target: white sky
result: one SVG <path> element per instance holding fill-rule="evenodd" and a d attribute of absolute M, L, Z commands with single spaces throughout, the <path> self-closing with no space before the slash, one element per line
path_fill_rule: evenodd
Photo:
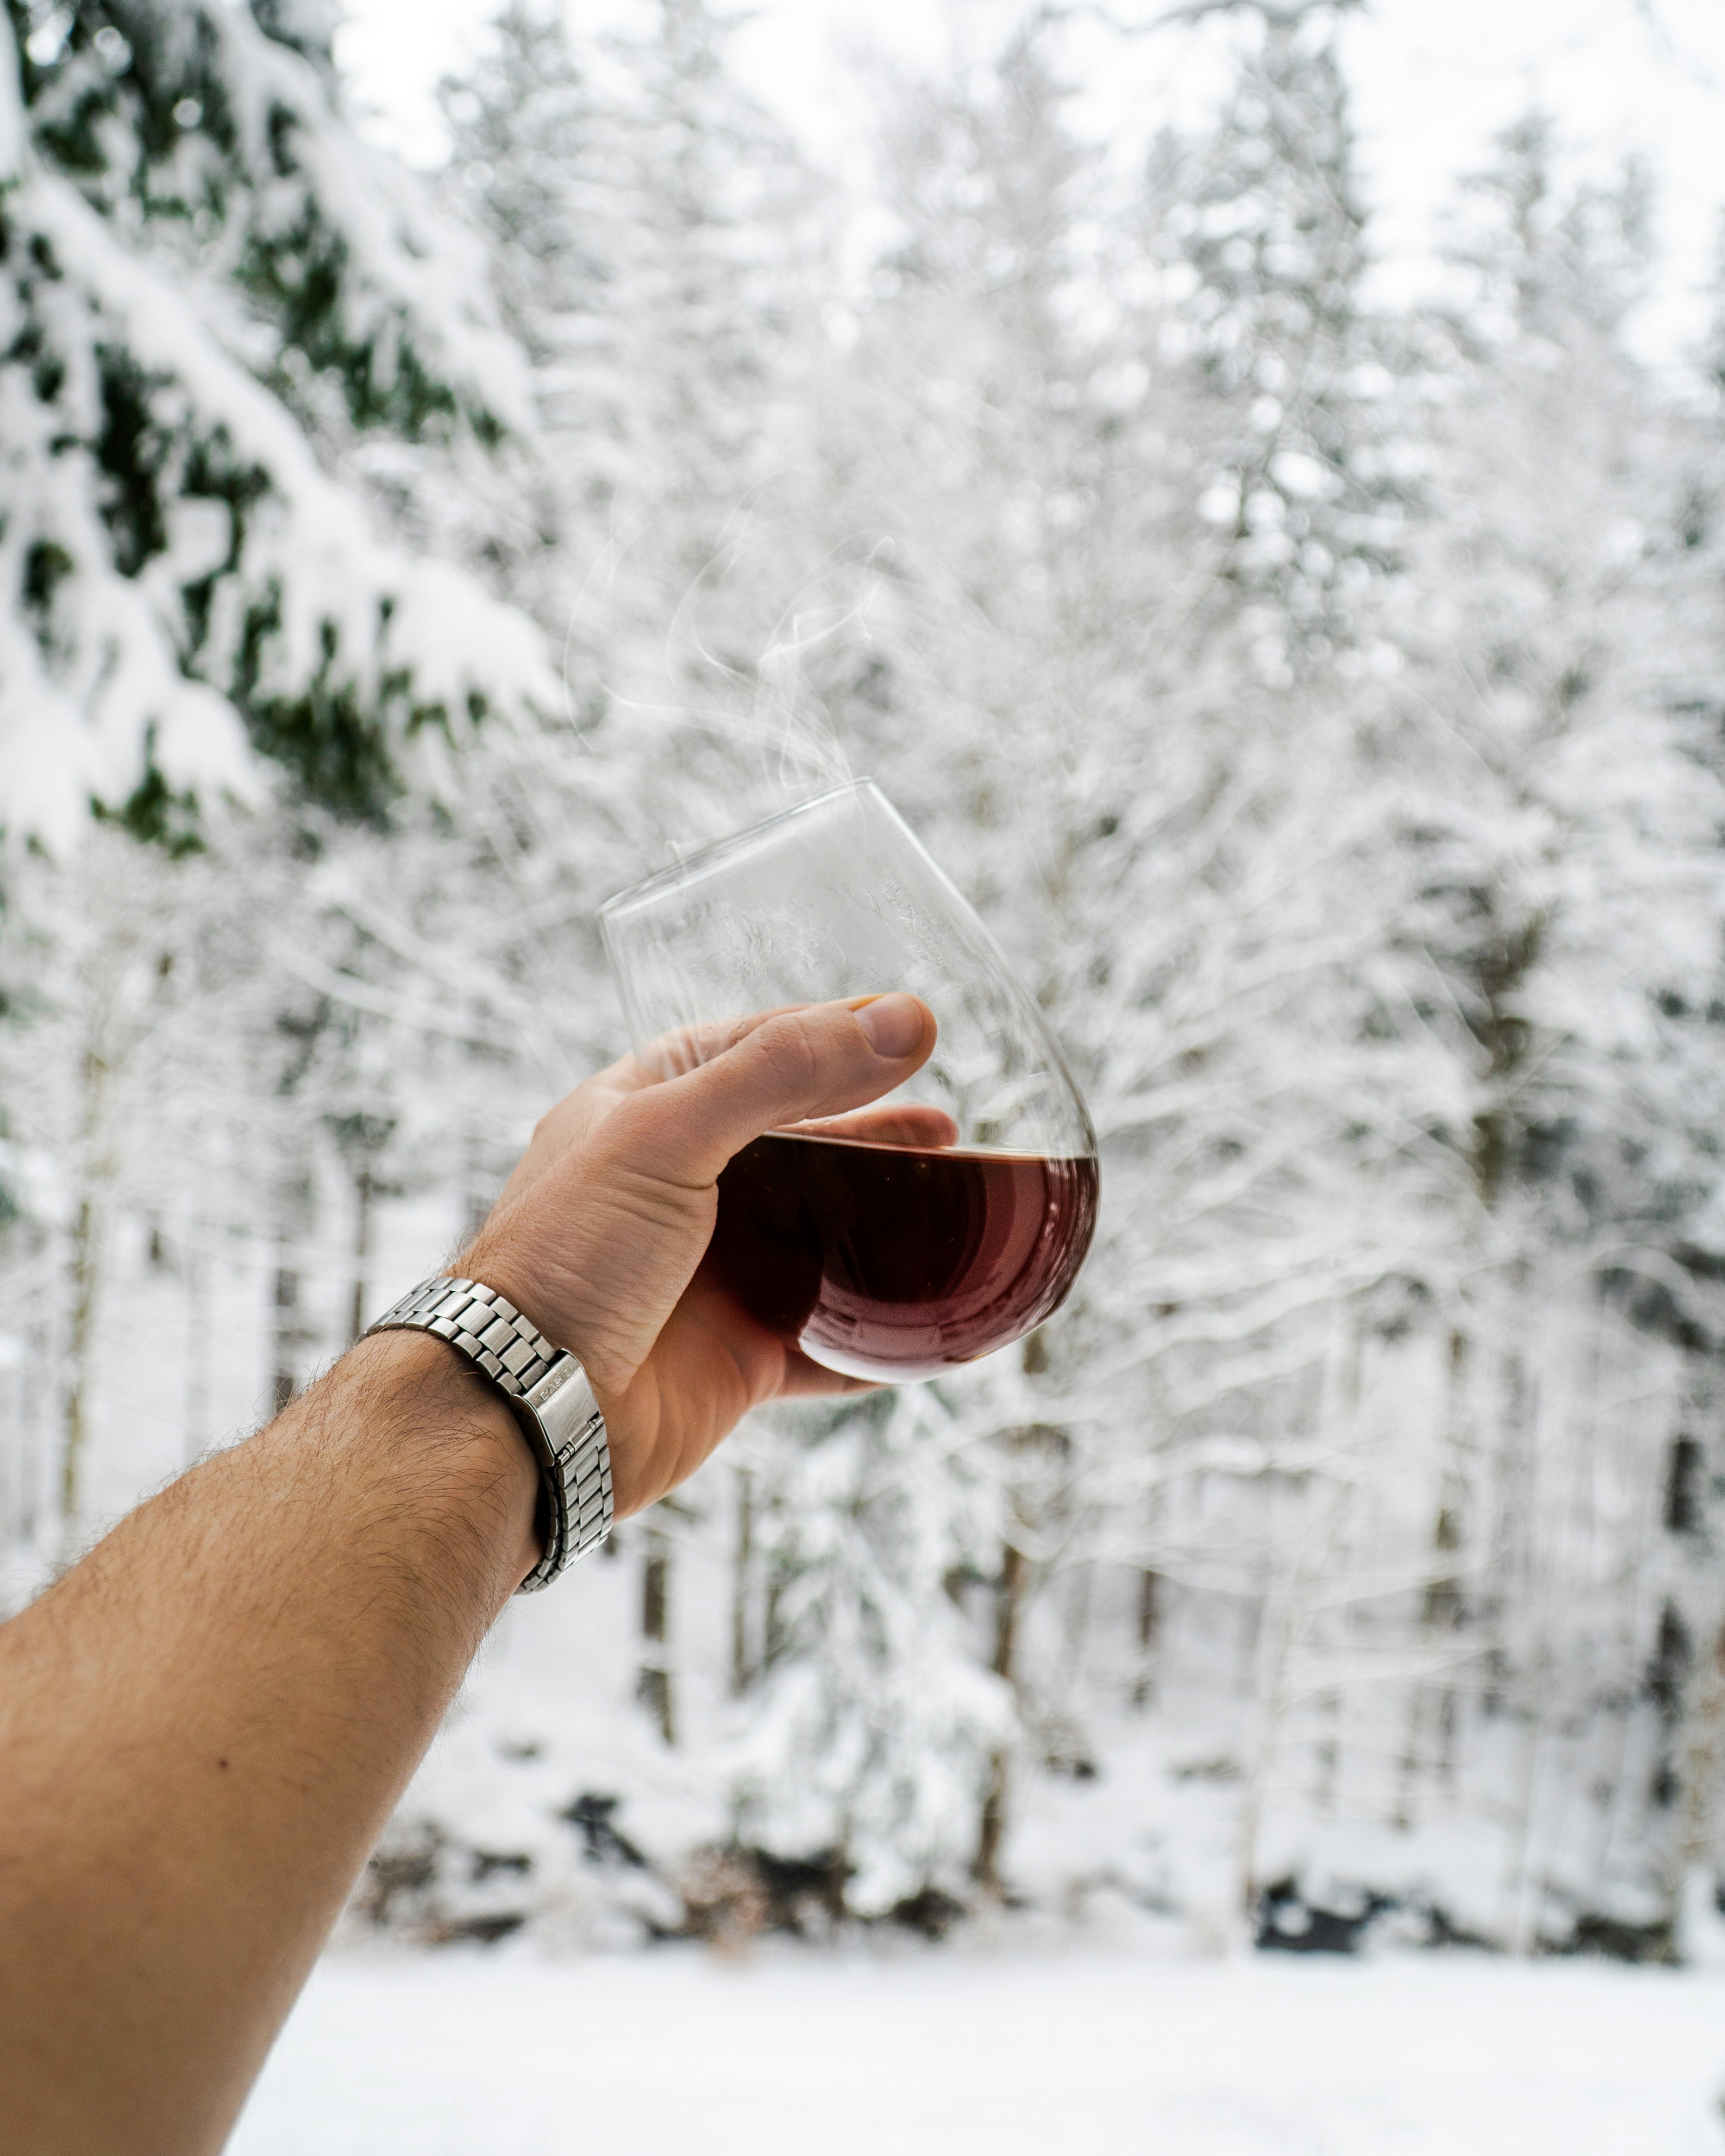
<path fill-rule="evenodd" d="M 1367 182 L 1384 217 L 1377 234 L 1391 278 L 1413 279 L 1454 176 L 1481 161 L 1490 135 L 1532 101 L 1542 104 L 1592 161 L 1607 164 L 1635 150 L 1651 157 L 1662 178 L 1661 223 L 1670 264 L 1640 337 L 1650 355 L 1671 357 L 1697 333 L 1725 186 L 1725 0 L 1372 0 L 1344 28 Z M 818 157 L 844 162 L 857 137 L 853 54 L 871 47 L 914 61 L 935 59 L 955 34 L 963 47 L 979 49 L 1022 13 L 1013 0 L 754 0 L 735 51 L 744 76 L 796 125 Z M 494 0 L 349 0 L 338 50 L 369 130 L 416 161 L 434 160 L 440 144 L 432 87 L 481 42 Z M 1085 128 L 1114 136 L 1145 135 L 1164 119 L 1197 116 L 1223 79 L 1229 23 L 1166 28 L 1127 41 L 1094 23 L 1075 48 Z M 578 29 L 627 17 L 631 0 L 567 0 Z M 1148 22 L 1162 12 L 1163 0 L 1115 0 L 1116 18 Z"/>

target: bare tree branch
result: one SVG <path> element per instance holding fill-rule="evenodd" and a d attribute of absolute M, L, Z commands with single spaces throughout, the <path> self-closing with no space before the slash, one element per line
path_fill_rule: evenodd
<path fill-rule="evenodd" d="M 1048 0 L 1039 13 L 1040 21 L 1067 21 L 1085 17 L 1099 20 L 1121 36 L 1141 36 L 1182 23 L 1193 23 L 1224 14 L 1257 13 L 1269 24 L 1291 28 L 1321 14 L 1357 12 L 1365 8 L 1367 0 L 1185 0 L 1142 21 L 1129 21 L 1101 0 Z M 1637 4 L 1645 7 L 1650 0 L 1637 0 Z"/>
<path fill-rule="evenodd" d="M 1655 0 L 1630 0 L 1630 10 L 1645 24 L 1650 40 L 1660 59 L 1681 70 L 1694 80 L 1715 91 L 1722 87 L 1719 77 L 1691 51 L 1686 52 L 1678 43 Z"/>

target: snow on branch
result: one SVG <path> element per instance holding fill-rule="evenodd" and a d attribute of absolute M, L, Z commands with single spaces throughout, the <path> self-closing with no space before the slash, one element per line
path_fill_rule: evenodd
<path fill-rule="evenodd" d="M 538 632 L 454 566 L 411 557 L 379 534 L 286 388 L 322 372 L 342 377 L 358 418 L 409 421 L 394 392 L 410 379 L 485 419 L 519 409 L 520 357 L 488 313 L 475 244 L 442 228 L 404 178 L 348 135 L 312 64 L 226 6 L 131 7 L 80 10 L 54 58 L 34 59 L 0 26 L 0 143 L 18 173 L 0 210 L 0 440 L 6 444 L 8 507 L 0 545 L 0 819 L 8 832 L 67 844 L 93 800 L 154 832 L 188 825 L 201 793 L 257 799 L 260 750 L 334 806 L 368 813 L 399 786 L 446 787 L 448 749 L 488 713 L 551 710 L 559 692 Z M 334 316 L 319 325 L 287 282 L 258 265 L 292 257 L 306 279 L 327 275 Z M 94 146 L 132 141 L 136 155 L 110 164 L 140 208 L 130 215 L 85 171 Z M 266 349 L 243 328 L 243 308 L 276 324 Z M 185 223 L 205 238 L 188 255 Z"/>

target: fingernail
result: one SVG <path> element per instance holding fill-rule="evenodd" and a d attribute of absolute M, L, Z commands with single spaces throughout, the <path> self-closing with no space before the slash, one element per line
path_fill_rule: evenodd
<path fill-rule="evenodd" d="M 854 1011 L 857 1022 L 868 1036 L 876 1054 L 886 1059 L 899 1059 L 914 1053 L 922 1044 L 927 1021 L 919 1002 L 908 994 L 896 993 L 878 998 Z"/>

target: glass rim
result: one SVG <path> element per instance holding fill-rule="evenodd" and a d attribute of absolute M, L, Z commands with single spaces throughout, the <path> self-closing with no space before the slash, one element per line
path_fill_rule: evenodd
<path fill-rule="evenodd" d="M 865 776 L 844 782 L 776 813 L 747 828 L 711 842 L 602 901 L 596 912 L 601 924 L 624 909 L 661 896 L 705 873 L 766 834 L 847 795 L 871 792 L 896 816 L 873 778 Z"/>

